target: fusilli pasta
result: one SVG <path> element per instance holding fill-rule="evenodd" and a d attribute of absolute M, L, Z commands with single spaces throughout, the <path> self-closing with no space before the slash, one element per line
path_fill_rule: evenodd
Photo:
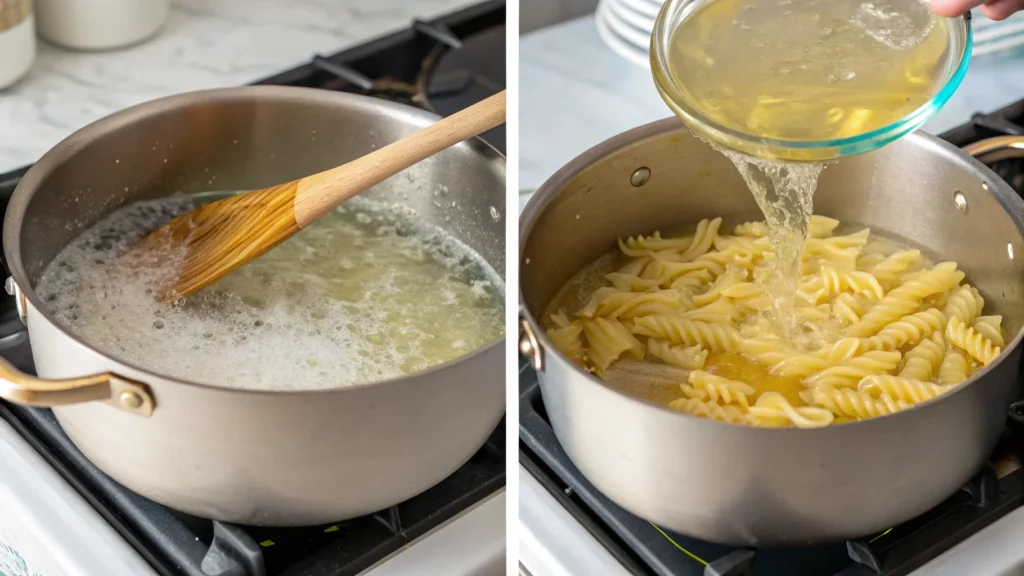
<path fill-rule="evenodd" d="M 618 378 L 637 379 L 645 366 L 658 371 L 657 385 L 677 398 L 659 400 L 673 409 L 692 416 L 751 426 L 815 428 L 846 420 L 883 416 L 945 394 L 998 357 L 1005 343 L 1001 316 L 983 314 L 985 300 L 975 287 L 963 283 L 964 275 L 953 261 L 933 265 L 921 252 L 872 237 L 868 229 L 837 236 L 838 220 L 813 215 L 800 261 L 800 278 L 790 279 L 791 305 L 781 300 L 773 250 L 764 222 L 744 222 L 723 233 L 721 218 L 702 220 L 690 236 L 634 236 L 618 241 L 620 261 L 607 260 L 608 265 L 588 278 L 585 290 L 562 291 L 577 298 L 564 306 L 557 297 L 545 327 L 550 343 L 569 359 L 605 378 L 612 386 Z M 780 309 L 792 325 L 779 330 Z"/>

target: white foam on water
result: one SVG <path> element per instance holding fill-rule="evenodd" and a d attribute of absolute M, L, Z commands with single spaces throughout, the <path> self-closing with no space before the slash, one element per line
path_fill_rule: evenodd
<path fill-rule="evenodd" d="M 357 198 L 267 254 L 206 289 L 172 306 L 156 302 L 150 295 L 176 273 L 181 254 L 164 254 L 147 266 L 126 266 L 121 256 L 146 233 L 194 206 L 190 198 L 178 197 L 132 204 L 115 211 L 65 247 L 44 271 L 35 289 L 51 312 L 78 337 L 115 358 L 161 374 L 199 382 L 248 389 L 320 389 L 342 387 L 411 373 L 459 357 L 492 341 L 503 333 L 503 281 L 477 254 L 441 230 L 422 223 L 413 211 Z"/>

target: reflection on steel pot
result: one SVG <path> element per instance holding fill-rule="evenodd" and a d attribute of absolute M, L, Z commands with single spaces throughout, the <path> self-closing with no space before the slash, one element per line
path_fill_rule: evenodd
<path fill-rule="evenodd" d="M 544 404 L 558 438 L 575 465 L 605 495 L 628 510 L 659 525 L 693 537 L 738 546 L 796 545 L 864 536 L 912 518 L 938 504 L 968 480 L 989 456 L 1003 429 L 1019 369 L 1021 330 L 1024 319 L 1024 261 L 1012 256 L 1024 247 L 1024 202 L 992 172 L 965 153 L 927 134 L 914 133 L 875 153 L 843 159 L 823 170 L 815 198 L 815 212 L 911 241 L 939 258 L 956 260 L 997 312 L 1003 314 L 1006 332 L 1015 336 L 1002 356 L 951 393 L 892 415 L 813 430 L 754 428 L 691 417 L 618 392 L 578 368 L 552 346 L 537 322 L 549 302 L 571 275 L 613 248 L 617 239 L 713 217 L 760 218 L 757 205 L 734 167 L 725 157 L 690 135 L 677 119 L 669 119 L 631 130 L 586 152 L 550 178 L 528 204 L 520 222 L 521 318 L 520 348 L 537 366 Z M 953 201 L 958 190 L 968 205 L 961 211 Z M 637 185 L 634 175 L 642 168 L 647 177 Z"/>
<path fill-rule="evenodd" d="M 29 334 L 39 379 L 26 377 L 7 365 L 1 374 L 0 398 L 51 407 L 70 438 L 102 471 L 143 496 L 194 515 L 240 523 L 283 526 L 316 524 L 358 516 L 398 503 L 432 486 L 462 465 L 485 441 L 504 413 L 503 342 L 496 341 L 464 357 L 406 377 L 334 390 L 273 392 L 230 389 L 169 378 L 126 363 L 94 349 L 53 321 L 32 289 L 42 270 L 62 247 L 97 220 L 126 202 L 211 189 L 244 190 L 269 186 L 338 165 L 419 130 L 437 118 L 423 111 L 373 98 L 317 90 L 279 87 L 249 87 L 184 94 L 137 106 L 90 125 L 55 147 L 27 173 L 12 197 L 4 224 L 4 250 L 12 276 L 7 287 L 16 294 Z M 504 207 L 505 159 L 480 140 L 455 146 L 411 168 L 408 177 L 392 178 L 365 193 L 369 198 L 405 204 L 479 253 L 496 270 L 504 270 L 504 221 L 491 218 L 491 206 Z M 446 185 L 458 207 L 435 207 L 432 195 L 421 192 Z"/>

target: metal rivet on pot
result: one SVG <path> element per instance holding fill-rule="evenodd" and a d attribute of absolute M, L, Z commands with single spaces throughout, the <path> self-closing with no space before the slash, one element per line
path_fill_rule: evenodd
<path fill-rule="evenodd" d="M 966 213 L 968 210 L 968 205 L 967 200 L 964 194 L 959 190 L 955 190 L 953 196 L 954 204 L 959 211 Z"/>
<path fill-rule="evenodd" d="M 640 187 L 647 183 L 651 175 L 650 169 L 646 167 L 641 167 L 634 171 L 631 176 L 630 179 L 631 184 L 635 187 Z"/>
<path fill-rule="evenodd" d="M 136 409 L 142 406 L 143 400 L 139 394 L 133 391 L 126 391 L 121 393 L 120 398 L 120 403 L 125 407 L 131 409 Z"/>
<path fill-rule="evenodd" d="M 1008 242 L 1007 246 L 1007 250 L 1008 256 L 1010 261 L 1014 261 L 1015 258 L 1014 249 L 1012 242 Z"/>
<path fill-rule="evenodd" d="M 16 294 L 16 286 L 13 277 L 8 277 L 5 282 L 4 287 L 5 285 L 5 290 L 8 295 L 15 296 Z"/>

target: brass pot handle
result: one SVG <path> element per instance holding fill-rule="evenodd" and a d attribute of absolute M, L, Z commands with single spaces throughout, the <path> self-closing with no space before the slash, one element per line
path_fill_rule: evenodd
<path fill-rule="evenodd" d="M 539 372 L 544 370 L 544 351 L 529 322 L 522 314 L 520 314 L 519 323 L 519 338 L 518 340 L 519 352 L 530 361 L 533 368 Z"/>
<path fill-rule="evenodd" d="M 0 358 L 0 398 L 14 403 L 42 407 L 62 406 L 95 401 L 102 401 L 121 410 L 145 417 L 151 416 L 154 408 L 154 402 L 151 394 L 145 385 L 110 373 L 105 373 L 75 378 L 52 380 L 46 380 L 29 375 L 19 370 L 3 358 Z"/>
<path fill-rule="evenodd" d="M 110 373 L 105 373 L 75 378 L 46 380 L 22 372 L 0 356 L 0 399 L 19 404 L 42 407 L 62 406 L 97 401 L 102 401 L 120 410 L 148 418 L 152 414 L 155 404 L 147 385 Z M 6 291 L 15 297 L 20 318 L 25 324 L 27 308 L 24 295 L 12 278 L 8 278 L 5 284 Z"/>
<path fill-rule="evenodd" d="M 978 141 L 963 147 L 962 150 L 984 163 L 989 163 L 1007 159 L 1024 157 L 1024 136 L 999 136 Z"/>

